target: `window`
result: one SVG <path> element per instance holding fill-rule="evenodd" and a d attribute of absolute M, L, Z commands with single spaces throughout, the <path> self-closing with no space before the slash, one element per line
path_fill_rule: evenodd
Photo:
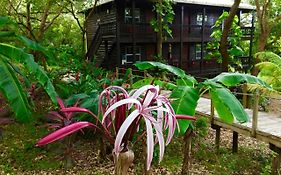
<path fill-rule="evenodd" d="M 200 60 L 201 58 L 201 44 L 196 44 L 195 47 L 195 60 Z"/>
<path fill-rule="evenodd" d="M 196 44 L 195 47 L 195 60 L 201 60 L 201 50 L 202 52 L 201 44 Z M 205 47 L 203 47 L 204 51 L 203 49 L 203 58 L 206 54 L 206 50 Z"/>
<path fill-rule="evenodd" d="M 203 18 L 203 14 L 199 13 L 198 15 L 197 13 L 196 21 L 197 26 L 198 25 L 202 25 Z M 206 14 L 205 16 L 205 22 L 209 21 L 208 20 L 208 16 Z"/>
<path fill-rule="evenodd" d="M 129 46 L 125 47 L 125 52 L 124 56 L 122 60 L 122 65 L 127 64 L 131 64 L 135 61 L 140 61 L 141 59 L 141 48 L 139 46 L 135 47 L 135 58 L 134 60 L 133 50 L 133 46 Z"/>
<path fill-rule="evenodd" d="M 134 22 L 132 21 L 133 17 L 133 12 L 132 8 L 125 8 L 125 23 L 130 23 Z M 135 7 L 134 12 L 135 22 L 138 23 L 140 22 L 140 9 L 136 8 Z"/>

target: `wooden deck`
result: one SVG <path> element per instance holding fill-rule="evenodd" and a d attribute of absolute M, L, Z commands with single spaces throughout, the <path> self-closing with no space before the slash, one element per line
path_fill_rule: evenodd
<path fill-rule="evenodd" d="M 255 110 L 249 109 L 245 109 L 245 110 L 249 117 L 249 121 L 245 123 L 240 123 L 236 121 L 232 123 L 227 123 L 221 120 L 215 110 L 213 111 L 211 106 L 211 100 L 206 98 L 199 98 L 198 105 L 196 109 L 196 113 L 197 115 L 206 117 L 210 119 L 210 122 L 213 128 L 216 129 L 216 143 L 219 147 L 220 133 L 220 128 L 225 128 L 233 131 L 233 144 L 234 152 L 237 151 L 238 145 L 238 133 L 246 136 L 253 137 L 264 142 L 269 143 L 269 147 L 274 151 L 279 154 L 278 156 L 273 159 L 272 168 L 272 174 L 280 173 L 281 155 L 281 114 L 276 114 L 258 111 L 256 116 L 252 114 L 255 113 Z"/>
<path fill-rule="evenodd" d="M 249 117 L 249 121 L 245 123 L 239 123 L 236 121 L 233 123 L 226 123 L 221 120 L 218 116 L 216 112 L 215 111 L 214 119 L 212 124 L 214 124 L 231 130 L 243 135 L 250 136 L 257 138 L 259 140 L 269 143 L 273 144 L 276 146 L 281 148 L 281 117 L 276 114 L 269 113 L 265 112 L 258 112 L 256 134 L 253 134 L 252 122 L 253 110 L 249 109 L 245 109 L 245 110 Z M 211 118 L 211 100 L 206 98 L 200 98 L 197 106 L 196 111 L 198 115 L 205 116 Z"/>

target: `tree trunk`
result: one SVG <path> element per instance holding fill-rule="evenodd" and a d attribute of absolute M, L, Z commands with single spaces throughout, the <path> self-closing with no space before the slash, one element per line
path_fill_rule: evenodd
<path fill-rule="evenodd" d="M 134 158 L 134 154 L 132 150 L 127 150 L 129 151 L 119 153 L 119 156 L 114 155 L 115 171 L 115 175 L 127 175 L 128 173 L 129 168 L 130 166 L 133 162 Z"/>
<path fill-rule="evenodd" d="M 191 147 L 191 141 L 192 129 L 189 128 L 186 132 L 184 138 L 184 142 L 183 153 L 184 157 L 183 162 L 181 175 L 188 175 L 189 173 L 189 169 L 191 161 L 191 155 L 190 157 Z"/>
<path fill-rule="evenodd" d="M 264 32 L 259 36 L 258 43 L 258 52 L 261 52 L 265 50 L 266 42 L 267 44 L 267 39 L 269 34 L 265 32 Z"/>
<path fill-rule="evenodd" d="M 267 44 L 267 39 L 269 35 L 269 33 L 268 33 L 264 31 L 264 32 L 261 33 L 258 40 L 258 52 L 261 52 L 265 50 L 266 42 Z M 259 72 L 259 69 L 257 67 L 253 67 L 252 71 L 251 72 L 252 75 L 257 76 Z M 254 61 L 256 62 L 254 63 L 255 65 L 259 63 L 261 61 L 259 57 L 256 57 Z"/>
<path fill-rule="evenodd" d="M 222 36 L 220 42 L 220 52 L 222 56 L 222 71 L 224 72 L 228 72 L 229 59 L 228 48 L 228 39 L 227 41 L 228 35 L 229 35 L 233 20 L 237 12 L 239 5 L 241 1 L 242 0 L 235 0 L 235 1 L 230 10 L 229 15 L 225 21 L 223 29 Z"/>

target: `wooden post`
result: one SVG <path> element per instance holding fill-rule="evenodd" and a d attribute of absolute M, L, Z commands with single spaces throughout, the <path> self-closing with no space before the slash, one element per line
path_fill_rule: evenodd
<path fill-rule="evenodd" d="M 234 131 L 233 132 L 233 138 L 232 149 L 232 153 L 237 153 L 238 151 L 238 133 Z"/>
<path fill-rule="evenodd" d="M 242 87 L 243 99 L 243 107 L 246 108 L 247 108 L 247 85 L 245 82 Z"/>
<path fill-rule="evenodd" d="M 180 33 L 180 56 L 179 67 L 182 68 L 184 67 L 182 67 L 183 57 L 183 39 L 184 35 L 183 32 L 184 16 L 184 7 L 182 4 L 181 9 L 181 18 Z"/>
<path fill-rule="evenodd" d="M 144 78 L 148 77 L 147 76 L 147 70 L 144 70 Z"/>
<path fill-rule="evenodd" d="M 221 128 L 220 126 L 213 124 L 211 124 L 211 128 L 214 129 L 215 129 L 216 133 L 215 140 L 215 147 L 218 152 L 220 146 L 220 142 Z"/>
<path fill-rule="evenodd" d="M 259 101 L 259 97 L 258 93 L 260 92 L 256 91 L 254 94 L 254 100 L 253 109 L 252 124 L 252 130 L 251 134 L 253 138 L 254 137 L 256 136 L 256 132 L 258 119 L 258 113 Z"/>
<path fill-rule="evenodd" d="M 116 74 L 116 79 L 119 79 L 119 71 L 118 67 L 115 68 Z"/>
<path fill-rule="evenodd" d="M 271 175 L 280 175 L 281 173 L 280 167 L 281 163 L 281 148 L 274 146 L 276 145 L 270 144 L 269 143 L 269 148 L 273 151 L 277 153 L 277 155 L 273 158 L 272 162 L 272 166 Z"/>
<path fill-rule="evenodd" d="M 210 123 L 213 124 L 214 122 L 214 106 L 212 98 L 211 100 L 211 111 L 210 118 L 211 116 L 210 121 Z"/>

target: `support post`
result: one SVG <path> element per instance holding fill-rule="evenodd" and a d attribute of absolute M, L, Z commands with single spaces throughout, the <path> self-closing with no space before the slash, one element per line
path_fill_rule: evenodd
<path fill-rule="evenodd" d="M 232 149 L 232 153 L 237 153 L 238 151 L 238 133 L 234 131 L 233 132 L 233 138 Z"/>
<path fill-rule="evenodd" d="M 204 51 L 205 35 L 204 37 L 205 29 L 205 22 L 206 18 L 205 20 L 206 13 L 206 9 L 205 7 L 203 8 L 202 19 L 201 34 L 201 53 L 200 68 L 200 73 L 202 73 L 203 65 Z"/>
<path fill-rule="evenodd" d="M 144 78 L 147 78 L 147 70 L 144 70 Z"/>
<path fill-rule="evenodd" d="M 210 121 L 211 122 L 209 123 L 214 124 L 214 106 L 212 98 L 211 100 L 211 111 L 210 118 L 211 116 Z"/>
<path fill-rule="evenodd" d="M 181 18 L 180 33 L 180 54 L 179 67 L 183 68 L 182 67 L 183 57 L 183 36 L 184 38 L 183 32 L 184 16 L 184 7 L 182 4 L 181 9 Z"/>
<path fill-rule="evenodd" d="M 242 86 L 243 100 L 243 107 L 246 108 L 247 108 L 247 85 L 245 82 Z"/>
<path fill-rule="evenodd" d="M 254 97 L 253 111 L 252 122 L 252 131 L 251 133 L 252 137 L 256 137 L 257 123 L 258 125 L 257 121 L 258 123 L 258 111 L 259 103 L 258 105 L 259 101 L 259 97 L 258 93 L 260 92 L 257 91 L 255 92 L 253 97 Z"/>
<path fill-rule="evenodd" d="M 253 41 L 254 37 L 255 25 L 254 27 L 255 21 L 255 14 L 254 9 L 251 14 L 252 14 L 251 28 L 250 41 L 249 56 L 250 57 L 249 62 L 249 66 L 253 61 L 252 55 L 253 51 Z"/>
<path fill-rule="evenodd" d="M 221 128 L 220 126 L 213 124 L 211 124 L 211 128 L 214 129 L 215 129 L 216 133 L 215 140 L 215 147 L 218 152 L 220 146 L 220 142 Z"/>
<path fill-rule="evenodd" d="M 117 15 L 116 16 L 116 43 L 117 53 L 116 60 L 117 58 L 116 62 L 118 67 L 120 67 L 121 63 L 121 53 L 120 49 L 121 51 L 120 46 L 120 25 L 119 21 L 120 21 L 118 16 L 120 15 Z M 120 7 L 119 9 L 117 4 L 116 8 L 117 14 L 119 14 L 119 13 Z"/>
<path fill-rule="evenodd" d="M 117 66 L 115 69 L 116 75 L 116 79 L 119 79 L 119 70 Z"/>
<path fill-rule="evenodd" d="M 132 37 L 133 47 L 133 63 L 135 63 L 136 59 L 136 33 L 135 35 L 136 30 L 134 29 L 136 29 L 135 20 L 135 0 L 133 0 L 132 3 L 132 19 L 133 33 Z"/>
<path fill-rule="evenodd" d="M 274 145 L 270 143 L 269 146 L 270 149 L 276 153 L 278 154 L 274 157 L 273 156 L 272 165 L 271 175 L 280 175 L 281 173 L 280 167 L 281 163 L 281 148 L 277 147 Z"/>

